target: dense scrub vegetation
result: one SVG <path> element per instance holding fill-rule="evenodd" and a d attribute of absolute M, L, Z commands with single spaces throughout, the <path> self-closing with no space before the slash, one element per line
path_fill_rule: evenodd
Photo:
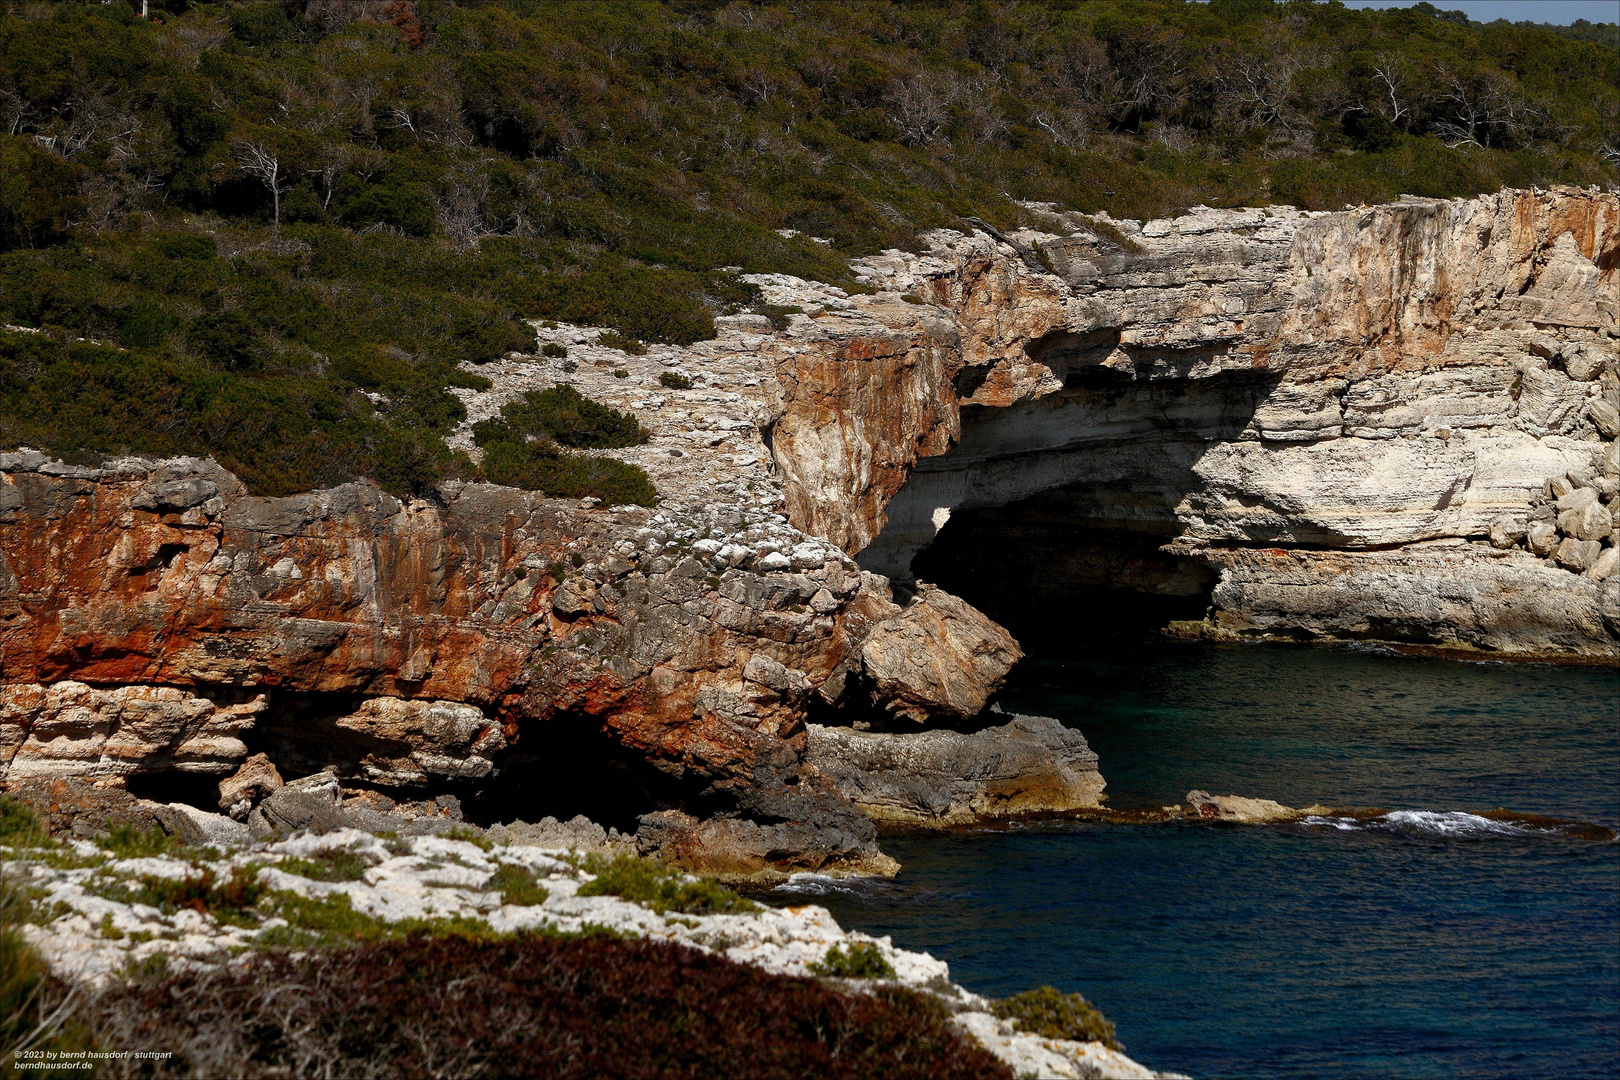
<path fill-rule="evenodd" d="M 594 495 L 612 504 L 653 505 L 657 494 L 645 470 L 621 461 L 565 451 L 558 445 L 575 448 L 621 448 L 645 442 L 649 435 L 633 416 L 588 399 L 571 386 L 562 385 L 529 394 L 504 406 L 499 417 L 473 424 L 474 441 L 484 451 L 483 472 L 489 481 L 571 497 Z"/>
<path fill-rule="evenodd" d="M 727 268 L 794 273 L 851 285 L 844 260 L 974 216 L 1004 228 L 1017 221 L 1016 198 L 1141 218 L 1191 206 L 1291 202 L 1317 209 L 1412 194 L 1448 197 L 1525 184 L 1615 182 L 1620 155 L 1620 56 L 1600 27 L 1567 34 L 1503 23 L 1481 26 L 1428 5 L 1385 11 L 1263 0 L 891 4 L 607 3 L 292 0 L 249 3 L 161 2 L 148 22 L 126 2 L 11 4 L 0 18 L 0 321 L 45 332 L 0 338 L 0 446 L 33 445 L 82 459 L 118 452 L 213 452 L 262 493 L 289 492 L 369 475 L 398 493 L 478 469 L 442 441 L 465 412 L 447 387 L 479 385 L 472 366 L 534 345 L 524 317 L 612 326 L 620 348 L 709 336 L 714 312 L 755 304 L 758 294 Z M 509 443 L 483 470 L 503 483 L 555 484 L 556 463 Z M 606 481 L 574 476 L 571 491 Z"/>
<path fill-rule="evenodd" d="M 415 935 L 408 938 L 297 957 L 279 953 L 260 955 L 236 966 L 118 982 L 86 1010 L 86 1022 L 101 1044 L 120 1047 L 144 1041 L 176 1052 L 170 1060 L 110 1066 L 110 1075 L 281 1075 L 617 1077 L 626 1076 L 863 1077 L 972 1078 L 1009 1076 L 1005 1066 L 952 1027 L 937 1001 L 909 992 L 885 989 L 869 996 L 838 993 L 809 980 L 769 975 L 690 948 L 664 943 L 526 935 L 486 940 Z"/>

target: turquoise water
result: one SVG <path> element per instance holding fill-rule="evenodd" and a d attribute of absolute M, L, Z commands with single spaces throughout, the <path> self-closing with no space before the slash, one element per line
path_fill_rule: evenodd
<path fill-rule="evenodd" d="M 1087 994 L 1116 1024 L 1129 1053 L 1148 1065 L 1204 1077 L 1588 1077 L 1620 1075 L 1620 845 L 1494 823 L 1468 813 L 1498 807 L 1620 826 L 1620 672 L 1610 669 L 1461 663 L 1346 650 L 1164 647 L 1071 663 L 1025 663 L 1000 700 L 1009 711 L 1054 715 L 1083 730 L 1099 754 L 1112 806 L 1137 807 L 1178 803 L 1189 789 L 1343 807 L 1383 807 L 1391 813 L 1367 824 L 1336 820 L 1279 827 L 1049 823 L 996 831 L 888 835 L 883 844 L 905 867 L 895 882 L 847 887 L 809 878 L 774 894 L 781 902 L 824 902 L 843 923 L 947 959 L 958 982 L 997 996 L 1045 983 Z"/>

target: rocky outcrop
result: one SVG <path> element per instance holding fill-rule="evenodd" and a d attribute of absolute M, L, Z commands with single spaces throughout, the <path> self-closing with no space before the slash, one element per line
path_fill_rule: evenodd
<path fill-rule="evenodd" d="M 432 806 L 441 796 L 502 820 L 574 816 L 572 801 L 611 797 L 641 846 L 729 876 L 892 868 L 852 798 L 870 790 L 812 752 L 806 721 L 971 729 L 1022 648 L 993 618 L 1014 598 L 1065 624 L 1107 623 L 1128 605 L 1098 602 L 1098 589 L 1192 606 L 1191 622 L 1227 637 L 1387 638 L 1524 656 L 1620 659 L 1617 594 L 1620 196 L 1567 189 L 1309 213 L 1283 208 L 1192 212 L 1172 220 L 1108 225 L 1032 206 L 1047 231 L 932 233 L 928 253 L 888 252 L 854 264 L 870 295 L 777 275 L 751 275 L 766 300 L 802 313 L 721 316 L 715 340 L 633 356 L 600 345 L 594 328 L 537 326 L 555 356 L 513 356 L 482 368 L 491 390 L 458 389 L 469 417 L 450 442 L 476 455 L 469 430 L 524 392 L 563 382 L 640 418 L 648 442 L 613 453 L 646 468 L 662 495 L 657 511 L 453 482 L 402 501 L 362 483 L 280 500 L 256 497 L 214 462 L 117 460 L 86 468 L 27 451 L 0 455 L 0 783 L 143 785 L 151 775 L 201 779 L 180 801 L 249 816 L 299 801 L 263 782 L 216 790 L 257 753 L 292 783 L 331 770 L 342 806 L 368 799 Z M 1009 778 L 934 731 L 933 797 L 870 794 L 871 812 L 934 817 L 1001 812 L 978 792 Z M 1027 805 L 1085 796 L 1028 757 Z M 835 755 L 868 754 L 876 739 L 844 727 Z"/>
<path fill-rule="evenodd" d="M 1620 279 L 1620 196 L 1564 189 L 1311 213 L 1282 209 L 1194 212 L 1168 222 L 1115 222 L 1134 251 L 1092 233 L 1076 218 L 1071 235 L 1027 231 L 1008 237 L 1026 251 L 1039 250 L 1055 273 L 1035 272 L 1022 253 L 985 235 L 936 234 L 929 255 L 891 254 L 863 261 L 866 281 L 966 307 L 963 280 L 996 280 L 989 292 L 1039 317 L 1012 325 L 969 319 L 955 375 L 961 439 L 947 454 L 920 459 L 860 561 L 898 578 L 927 569 L 933 581 L 987 606 L 1016 579 L 1048 607 L 1073 601 L 1053 551 L 1122 547 L 1122 537 L 1153 538 L 1171 558 L 1111 568 L 1083 555 L 1073 572 L 1118 587 L 1207 597 L 1222 628 L 1242 635 L 1381 636 L 1534 655 L 1620 658 L 1620 645 L 1603 616 L 1601 584 L 1620 566 L 1614 523 L 1620 474 L 1612 431 L 1620 402 L 1616 310 Z M 974 553 L 997 528 L 1030 538 L 1007 554 L 1011 572 L 968 575 Z M 1003 357 L 1021 350 L 1012 392 L 974 396 L 1016 367 Z M 970 327 L 995 339 L 969 342 Z M 1433 556 L 1432 544 L 1462 545 Z"/>
<path fill-rule="evenodd" d="M 1007 723 L 968 733 L 946 730 L 906 733 L 809 726 L 808 760 L 832 780 L 837 790 L 877 822 L 912 826 L 941 827 L 1025 815 L 1046 814 L 1099 807 L 1105 783 L 1083 734 L 1049 717 L 1014 716 Z"/>
<path fill-rule="evenodd" d="M 138 772 L 171 769 L 187 773 L 222 775 L 232 772 L 248 752 L 241 738 L 267 706 L 264 695 L 256 694 L 239 703 L 228 704 L 172 686 L 117 686 L 99 689 L 77 681 L 61 681 L 46 685 L 30 682 L 0 684 L 0 762 L 8 779 L 67 776 L 114 781 Z"/>
<path fill-rule="evenodd" d="M 544 757 L 552 726 L 596 733 L 599 755 L 615 747 L 642 776 L 646 811 L 738 814 L 762 828 L 791 825 L 793 840 L 764 848 L 806 852 L 794 865 L 812 869 L 827 861 L 880 865 L 871 824 L 802 762 L 804 712 L 813 696 L 872 683 L 862 675 L 862 644 L 890 620 L 919 623 L 879 580 L 777 519 L 755 533 L 712 507 L 692 508 L 684 519 L 632 507 L 602 508 L 484 485 L 445 485 L 430 499 L 401 502 L 364 483 L 287 499 L 254 498 L 212 461 L 116 462 L 97 468 L 62 466 L 37 453 L 0 455 L 6 509 L 0 521 L 0 632 L 6 781 L 75 774 L 111 782 L 173 770 L 230 777 L 256 749 L 303 740 L 285 759 L 309 772 L 333 762 L 346 785 L 387 789 L 436 787 L 476 795 L 514 751 Z M 931 684 L 906 684 L 909 715 L 955 715 L 984 698 L 1017 656 L 1002 634 L 1000 667 L 967 650 L 962 677 L 942 680 L 930 707 Z M 754 545 L 707 543 L 716 532 Z"/>

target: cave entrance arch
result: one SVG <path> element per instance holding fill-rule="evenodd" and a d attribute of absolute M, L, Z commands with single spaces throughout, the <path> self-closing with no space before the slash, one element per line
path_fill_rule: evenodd
<path fill-rule="evenodd" d="M 1062 391 L 1005 408 L 963 406 L 962 438 L 947 454 L 922 460 L 890 505 L 884 531 L 857 557 L 862 566 L 902 582 L 921 578 L 962 597 L 1010 630 L 1027 651 L 1036 654 L 1084 641 L 1138 640 L 1174 621 L 1204 618 L 1217 577 L 1206 565 L 1164 548 L 1186 530 L 1187 509 L 1204 496 L 1196 465 L 1212 444 L 1247 437 L 1256 411 L 1278 384 L 1277 373 L 1251 370 L 1225 371 L 1201 378 L 1141 378 L 1105 367 L 1087 366 L 1068 371 Z"/>

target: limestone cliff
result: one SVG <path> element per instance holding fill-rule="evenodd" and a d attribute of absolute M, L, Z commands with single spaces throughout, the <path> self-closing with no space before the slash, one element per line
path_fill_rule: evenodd
<path fill-rule="evenodd" d="M 702 869 L 737 875 L 889 868 L 868 815 L 943 821 L 1084 805 L 1102 786 L 1082 741 L 1051 743 L 1070 771 L 1046 784 L 1020 730 L 979 750 L 915 725 L 972 728 L 1022 648 L 976 607 L 1021 599 L 1072 621 L 1111 620 L 1122 605 L 1084 607 L 1097 593 L 1187 604 L 1208 633 L 1385 638 L 1537 656 L 1620 658 L 1616 530 L 1620 196 L 1564 189 L 1307 214 L 1285 208 L 1193 212 L 1170 221 L 1101 223 L 1027 207 L 1042 230 L 933 234 L 928 254 L 892 252 L 857 263 L 871 295 L 775 275 L 754 277 L 768 301 L 801 309 L 778 325 L 757 314 L 719 318 L 716 340 L 632 356 L 597 344 L 596 329 L 537 327 L 558 357 L 514 355 L 480 369 L 494 389 L 460 392 L 470 417 L 452 441 L 474 452 L 469 427 L 525 391 L 563 382 L 639 416 L 652 439 L 616 454 L 647 468 L 663 497 L 656 512 L 454 482 L 400 501 L 365 483 L 283 499 L 257 498 L 213 462 L 118 460 L 83 468 L 28 452 L 0 455 L 0 779 L 7 783 L 75 781 L 211 806 L 221 781 L 261 752 L 290 780 L 331 769 L 349 799 L 455 797 L 489 819 L 591 813 Z"/>
<path fill-rule="evenodd" d="M 1087 232 L 936 237 L 932 254 L 866 260 L 871 281 L 971 312 L 993 295 L 1032 314 L 1028 320 L 966 321 L 957 372 L 959 444 L 918 463 L 861 562 L 895 576 L 934 570 L 945 587 L 989 534 L 1016 535 L 1041 561 L 1019 564 L 1036 592 L 1080 580 L 1149 592 L 1207 594 L 1222 631 L 1390 638 L 1525 654 L 1620 658 L 1616 536 L 1617 297 L 1620 293 L 1620 196 L 1562 189 L 1444 202 L 1421 200 L 1321 215 L 1288 210 L 1198 211 L 1170 221 L 1119 224 L 1133 251 Z M 878 523 L 863 520 L 844 531 L 870 534 Z M 1035 251 L 1054 272 L 1030 269 Z"/>

